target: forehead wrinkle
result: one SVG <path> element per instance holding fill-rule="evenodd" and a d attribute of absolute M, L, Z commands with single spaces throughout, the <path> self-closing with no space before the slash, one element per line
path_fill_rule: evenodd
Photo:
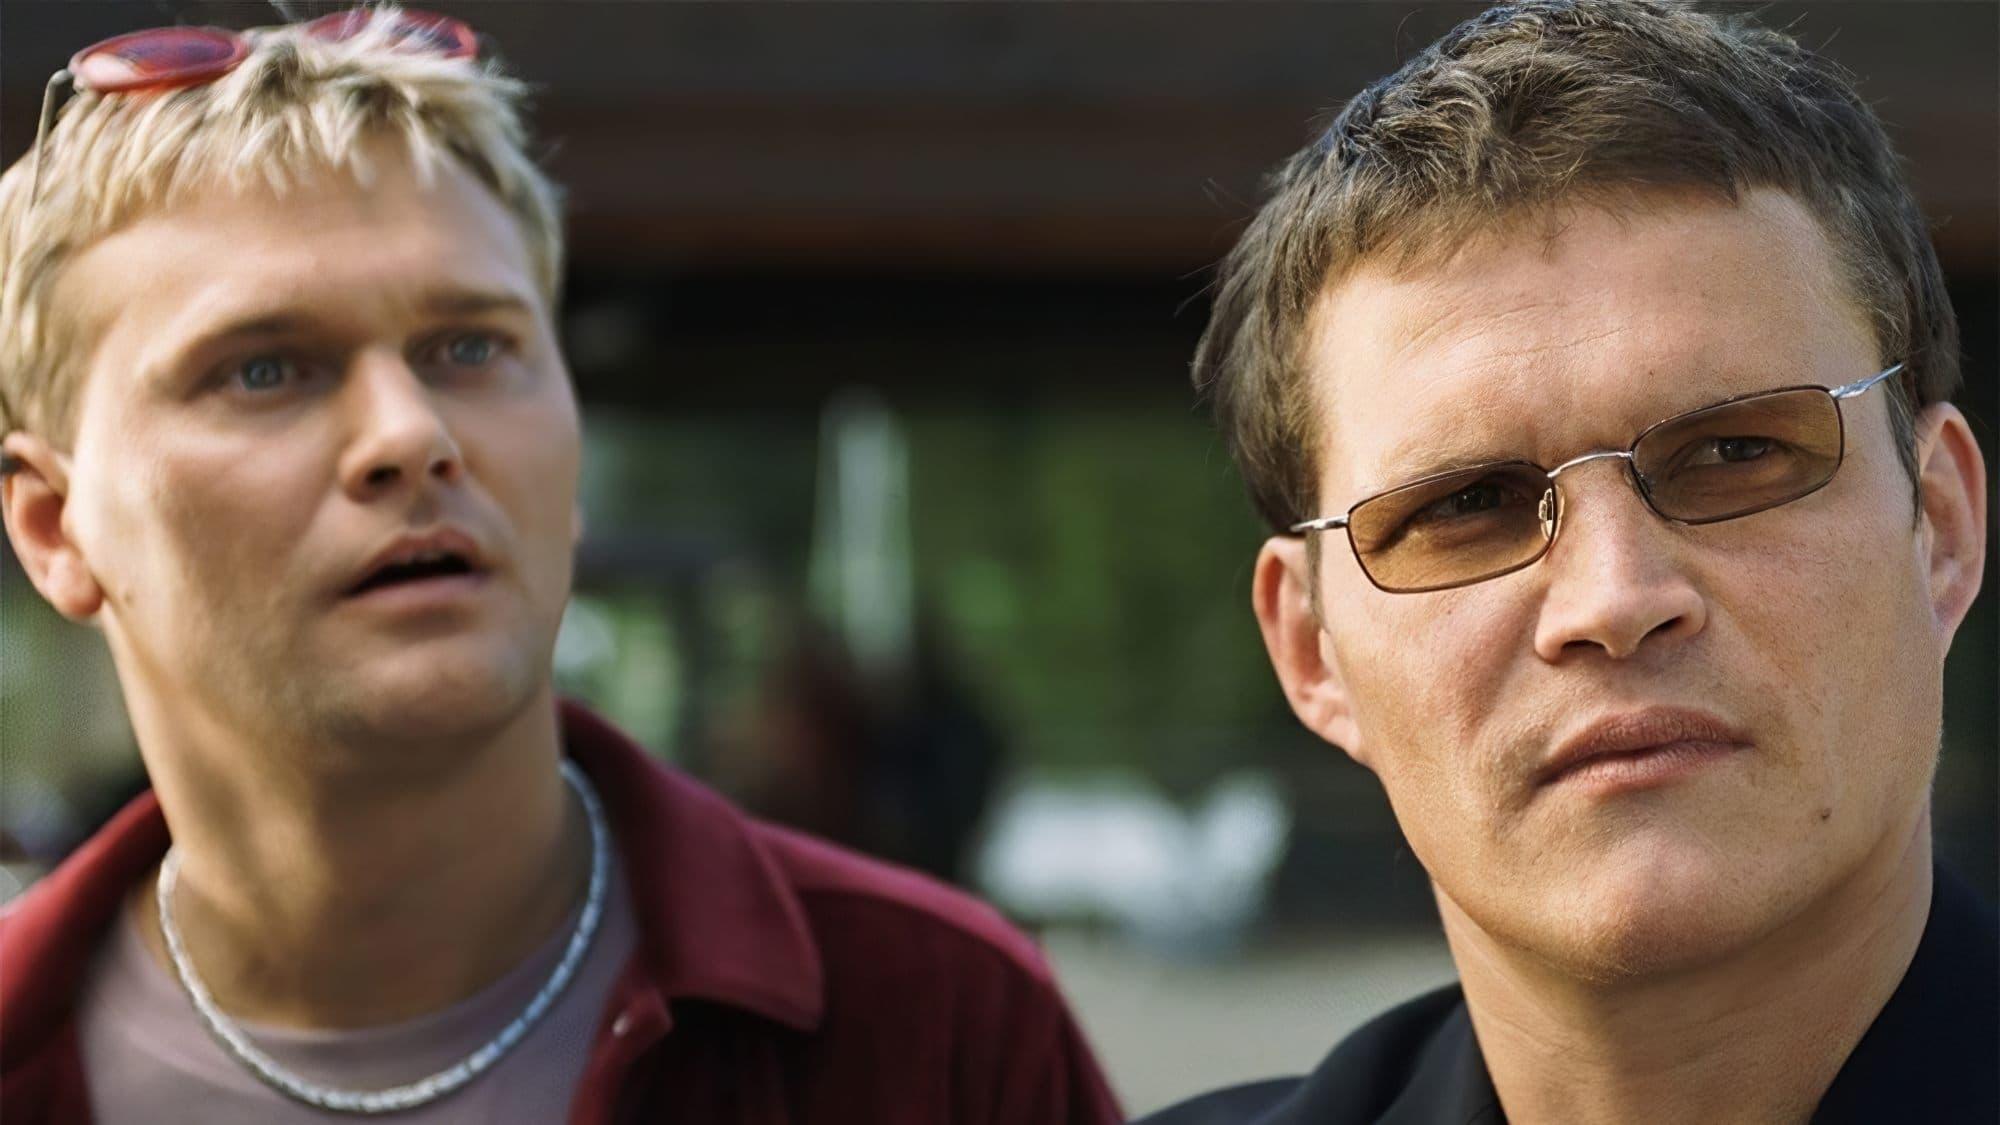
<path fill-rule="evenodd" d="M 1418 423 L 1408 438 L 1398 441 L 1380 458 L 1381 472 L 1392 481 L 1402 481 L 1471 463 L 1532 458 L 1536 451 L 1525 447 L 1504 447 L 1480 436 L 1491 431 L 1495 423 L 1520 418 L 1524 409 L 1531 422 L 1543 417 L 1527 396 L 1546 393 L 1550 385 L 1568 381 L 1574 365 L 1565 358 L 1568 353 L 1628 335 L 1634 328 L 1623 323 L 1574 336 L 1485 350 L 1466 368 L 1451 372 L 1452 381 L 1468 380 L 1484 384 L 1496 381 L 1513 386 L 1516 392 L 1492 396 L 1457 387 L 1450 405 L 1456 413 L 1446 434 L 1437 435 L 1438 424 Z M 1555 359 L 1559 362 L 1537 369 L 1525 369 L 1523 363 Z M 1486 428 L 1465 426 L 1467 413 L 1487 423 Z M 1477 346 L 1477 339 L 1467 339 L 1465 346 Z M 1451 361 L 1444 360 L 1438 369 L 1447 370 Z"/>
<path fill-rule="evenodd" d="M 1454 403 L 1449 411 L 1429 410 L 1414 426 L 1371 463 L 1362 485 L 1365 493 L 1373 493 L 1436 473 L 1484 462 L 1524 459 L 1532 454 L 1493 436 L 1496 430 L 1518 416 L 1511 402 L 1468 397 L 1462 404 Z"/>
<path fill-rule="evenodd" d="M 1515 331 L 1521 319 L 1542 317 L 1559 303 L 1539 293 L 1526 293 L 1504 306 L 1466 292 L 1464 274 L 1412 273 L 1364 264 L 1321 292 L 1308 318 L 1308 340 L 1317 371 L 1314 407 L 1328 435 L 1337 428 L 1338 404 L 1331 387 L 1336 378 L 1332 360 L 1344 353 L 1376 351 L 1376 377 L 1393 368 L 1400 396 L 1420 398 L 1425 384 L 1462 382 L 1467 376 L 1485 376 L 1508 360 L 1549 353 L 1591 342 L 1587 337 L 1555 344 L 1527 343 L 1498 351 L 1485 350 L 1495 336 L 1532 340 L 1535 333 Z M 1457 388 L 1447 388 L 1440 400 L 1457 396 Z"/>
<path fill-rule="evenodd" d="M 1505 347 L 1487 352 L 1484 358 L 1495 365 L 1513 360 L 1536 359 L 1597 343 L 1601 343 L 1630 333 L 1634 329 L 1628 324 L 1622 323 L 1602 330 L 1570 337 L 1513 347 Z"/>
<path fill-rule="evenodd" d="M 1395 372 L 1397 401 L 1411 409 L 1399 412 L 1395 432 L 1383 435 L 1388 441 L 1371 452 L 1366 442 L 1356 443 L 1356 487 L 1372 493 L 1432 474 L 1480 462 L 1531 459 L 1537 451 L 1524 443 L 1539 437 L 1533 424 L 1542 414 L 1533 404 L 1545 398 L 1553 385 L 1570 382 L 1574 361 L 1550 359 L 1626 330 L 1621 327 L 1551 342 L 1507 332 L 1519 345 L 1494 348 L 1491 341 L 1500 325 L 1544 310 L 1551 302 L 1535 298 L 1510 308 L 1477 310 L 1469 318 L 1425 317 L 1416 332 L 1393 344 L 1405 353 L 1400 361 L 1382 364 Z"/>
<path fill-rule="evenodd" d="M 1413 289 L 1424 298 L 1421 302 L 1405 302 L 1405 307 L 1422 311 L 1388 318 L 1389 359 L 1421 363 L 1426 353 L 1442 351 L 1448 354 L 1508 329 L 1524 317 L 1538 316 L 1557 303 L 1542 295 L 1525 295 L 1510 305 L 1496 306 L 1483 296 L 1478 302 L 1469 301 L 1462 285 L 1436 285 L 1421 281 L 1399 280 L 1393 283 L 1396 287 Z"/>

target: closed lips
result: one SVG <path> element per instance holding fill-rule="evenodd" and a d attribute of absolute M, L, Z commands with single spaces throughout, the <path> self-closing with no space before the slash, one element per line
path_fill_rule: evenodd
<path fill-rule="evenodd" d="M 1749 746 L 1750 740 L 1742 730 L 1707 712 L 1667 708 L 1657 708 L 1605 717 L 1595 721 L 1564 740 L 1537 770 L 1537 784 L 1547 784 L 1587 762 L 1613 757 L 1636 755 L 1672 747 L 1694 745 L 1721 750 Z"/>

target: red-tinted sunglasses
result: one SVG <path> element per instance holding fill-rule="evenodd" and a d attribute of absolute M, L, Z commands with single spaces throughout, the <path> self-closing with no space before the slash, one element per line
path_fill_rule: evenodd
<path fill-rule="evenodd" d="M 55 114 L 57 89 L 66 84 L 89 92 L 110 93 L 180 88 L 215 81 L 238 66 L 249 53 L 254 33 L 211 27 L 163 27 L 132 32 L 98 42 L 74 54 L 67 68 L 54 74 L 47 86 L 36 140 L 30 206 L 38 196 L 44 144 Z M 410 9 L 376 9 L 363 7 L 319 17 L 302 26 L 304 36 L 327 42 L 346 41 L 386 21 L 389 40 L 399 49 L 451 58 L 471 58 L 478 54 L 477 36 L 466 23 L 451 17 Z"/>

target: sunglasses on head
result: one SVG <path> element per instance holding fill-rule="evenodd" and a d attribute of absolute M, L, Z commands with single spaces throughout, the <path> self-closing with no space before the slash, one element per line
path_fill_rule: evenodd
<path fill-rule="evenodd" d="M 210 83 L 229 73 L 247 57 L 258 31 L 241 32 L 222 28 L 177 26 L 140 30 L 106 39 L 79 50 L 47 83 L 36 139 L 30 207 L 37 198 L 45 145 L 57 105 L 57 92 L 64 86 L 101 94 L 173 89 Z M 472 58 L 478 54 L 478 38 L 468 24 L 453 18 L 420 10 L 361 7 L 320 17 L 300 26 L 304 37 L 336 44 L 378 29 L 395 49 L 452 58 Z"/>

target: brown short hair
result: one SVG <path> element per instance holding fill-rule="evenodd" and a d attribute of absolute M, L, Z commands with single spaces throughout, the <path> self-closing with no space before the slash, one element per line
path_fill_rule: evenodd
<path fill-rule="evenodd" d="M 1398 70 L 1355 96 L 1322 135 L 1275 170 L 1262 208 L 1219 268 L 1212 317 L 1194 356 L 1193 383 L 1209 396 L 1259 513 L 1276 531 L 1317 515 L 1314 406 L 1304 378 L 1303 346 L 1310 309 L 1320 293 L 1364 259 L 1385 258 L 1404 266 L 1437 260 L 1498 223 L 1575 199 L 1627 207 L 1650 189 L 1710 191 L 1732 201 L 1751 188 L 1779 188 L 1808 206 L 1836 246 L 1852 292 L 1869 316 L 1882 356 L 1906 364 L 1890 396 L 1902 461 L 1915 481 L 1913 411 L 1949 397 L 1959 381 L 1958 330 L 1925 222 L 1881 124 L 1841 68 L 1782 34 L 1666 0 L 1529 0 L 1499 6 L 1461 24 Z"/>

